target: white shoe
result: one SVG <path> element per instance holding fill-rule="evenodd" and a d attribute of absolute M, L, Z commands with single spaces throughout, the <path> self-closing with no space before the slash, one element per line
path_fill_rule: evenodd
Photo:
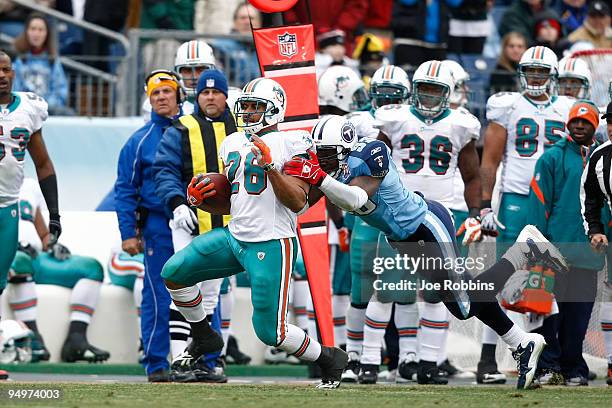
<path fill-rule="evenodd" d="M 270 347 L 266 347 L 264 355 L 264 360 L 266 364 L 276 364 L 285 363 L 287 359 L 287 353 L 283 350 L 274 347 L 268 346 Z"/>
<path fill-rule="evenodd" d="M 397 377 L 397 369 L 392 369 L 394 370 L 385 370 L 380 372 L 378 376 L 378 380 L 385 382 L 395 382 Z"/>
<path fill-rule="evenodd" d="M 360 364 L 359 360 L 360 356 L 355 352 L 348 352 L 349 360 L 346 368 L 342 375 L 342 382 L 353 383 L 358 383 L 358 376 L 360 369 Z"/>
<path fill-rule="evenodd" d="M 517 389 L 526 389 L 530 388 L 533 382 L 539 358 L 546 344 L 543 336 L 536 333 L 527 333 L 523 340 L 512 354 L 517 363 L 518 378 Z"/>
<path fill-rule="evenodd" d="M 514 261 L 518 259 L 524 264 L 531 260 L 544 262 L 548 264 L 559 272 L 564 272 L 568 270 L 568 265 L 564 257 L 556 246 L 551 243 L 534 225 L 526 225 L 520 233 L 514 245 L 503 255 L 516 266 L 518 265 Z M 518 269 L 525 265 L 521 265 Z"/>

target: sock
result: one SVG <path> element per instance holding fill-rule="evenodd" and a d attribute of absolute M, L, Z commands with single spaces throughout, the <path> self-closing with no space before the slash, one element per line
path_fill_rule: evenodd
<path fill-rule="evenodd" d="M 332 298 L 333 322 L 334 326 L 334 337 L 336 346 L 345 345 L 347 340 L 346 331 L 346 317 L 348 306 L 350 302 L 350 298 L 349 295 L 333 295 Z"/>
<path fill-rule="evenodd" d="M 388 323 L 391 317 L 393 303 L 382 303 L 375 300 L 371 300 L 368 305 L 366 310 L 364 330 L 363 349 L 360 360 L 362 364 L 368 364 L 381 365 L 381 352 L 385 331 Z"/>
<path fill-rule="evenodd" d="M 71 312 L 70 321 L 81 321 L 89 324 L 98 301 L 100 291 L 101 281 L 83 278 L 76 283 L 72 290 L 70 304 L 71 302 Z"/>
<path fill-rule="evenodd" d="M 480 360 L 481 362 L 496 363 L 496 345 L 494 344 L 484 344 L 483 342 L 482 346 Z"/>
<path fill-rule="evenodd" d="M 396 302 L 395 307 L 394 321 L 399 335 L 399 361 L 401 362 L 408 353 L 417 353 L 418 312 L 418 308 L 416 303 L 408 304 L 397 304 Z"/>
<path fill-rule="evenodd" d="M 168 289 L 171 297 L 178 310 L 185 318 L 190 323 L 200 322 L 204 320 L 206 316 L 202 303 L 202 296 L 199 289 L 196 285 L 191 286 L 179 289 Z"/>
<path fill-rule="evenodd" d="M 437 362 L 442 343 L 445 339 L 444 331 L 448 329 L 447 310 L 442 302 L 436 303 L 430 303 L 424 302 L 421 311 L 420 329 L 417 337 L 419 344 L 419 360 L 424 360 L 430 362 Z"/>
<path fill-rule="evenodd" d="M 521 342 L 526 335 L 526 332 L 521 329 L 520 327 L 515 324 L 513 324 L 511 328 L 504 334 L 500 335 L 503 341 L 511 348 L 516 348 Z"/>
<path fill-rule="evenodd" d="M 439 365 L 446 361 L 448 357 L 447 354 L 447 344 L 449 331 L 450 319 L 450 313 L 447 308 L 446 322 L 448 322 L 447 327 L 442 330 L 441 336 L 442 336 L 439 353 L 438 354 L 437 365 Z"/>
<path fill-rule="evenodd" d="M 171 355 L 173 360 L 184 351 L 187 346 L 187 343 L 190 336 L 191 330 L 190 324 L 186 321 L 183 315 L 172 304 L 170 308 L 169 330 L 170 338 Z"/>
<path fill-rule="evenodd" d="M 367 305 L 355 305 L 351 303 L 347 311 L 347 325 L 346 323 L 347 334 L 346 353 L 354 352 L 361 357 L 364 334 L 364 326 L 366 310 Z"/>
<path fill-rule="evenodd" d="M 307 280 L 294 280 L 292 287 L 293 287 L 293 298 L 292 296 L 293 311 L 295 315 L 295 319 L 297 326 L 306 331 L 308 330 L 308 317 L 306 309 L 307 299 L 309 296 L 309 288 Z"/>
<path fill-rule="evenodd" d="M 607 356 L 608 360 L 608 364 L 612 364 L 612 302 L 608 301 L 601 303 L 601 309 L 600 314 L 601 326 L 604 337 L 605 349 Z"/>
<path fill-rule="evenodd" d="M 8 302 L 16 320 L 27 322 L 35 321 L 37 314 L 37 300 L 36 285 L 34 281 L 27 281 L 22 283 L 11 283 L 7 292 Z"/>
<path fill-rule="evenodd" d="M 199 285 L 200 292 L 202 296 L 202 304 L 206 315 L 212 315 L 214 312 L 219 302 L 220 290 L 223 282 L 223 278 L 218 278 L 201 282 Z"/>
<path fill-rule="evenodd" d="M 70 324 L 68 333 L 69 337 L 72 334 L 77 334 L 82 337 L 86 339 L 86 333 L 88 325 L 88 323 L 82 321 L 74 320 L 70 322 Z"/>
<path fill-rule="evenodd" d="M 497 333 L 495 331 L 485 324 L 482 324 L 483 328 L 482 333 L 482 345 L 480 361 L 496 362 L 496 348 L 498 337 Z"/>
<path fill-rule="evenodd" d="M 315 340 L 298 327 L 288 323 L 285 338 L 278 348 L 302 360 L 309 361 L 316 361 L 319 357 L 321 353 L 321 346 L 318 341 Z"/>
<path fill-rule="evenodd" d="M 308 321 L 308 327 L 307 331 L 308 335 L 314 339 L 318 339 L 318 332 L 315 317 L 314 308 L 310 294 L 307 298 L 307 302 L 306 306 Z"/>
<path fill-rule="evenodd" d="M 234 301 L 234 296 L 233 291 L 228 291 L 228 292 L 220 296 L 221 314 L 221 333 L 223 338 L 224 344 L 221 355 L 226 355 L 226 353 L 230 331 L 231 318 L 233 309 Z"/>

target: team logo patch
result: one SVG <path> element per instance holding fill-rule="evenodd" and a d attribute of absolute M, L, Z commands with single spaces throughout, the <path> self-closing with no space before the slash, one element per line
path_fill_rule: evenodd
<path fill-rule="evenodd" d="M 350 143 L 354 141 L 356 137 L 356 132 L 355 128 L 353 124 L 349 122 L 347 122 L 342 126 L 341 133 L 342 138 L 346 143 Z"/>
<path fill-rule="evenodd" d="M 283 90 L 278 86 L 274 86 L 273 90 L 275 99 L 278 100 L 281 105 L 284 105 L 285 101 L 285 96 Z"/>
<path fill-rule="evenodd" d="M 214 78 L 210 78 L 206 80 L 206 88 L 214 88 L 215 84 L 215 82 Z"/>
<path fill-rule="evenodd" d="M 279 49 L 279 54 L 285 56 L 289 58 L 297 54 L 297 38 L 296 34 L 291 34 L 287 32 L 283 34 L 277 36 Z"/>
<path fill-rule="evenodd" d="M 578 116 L 580 116 L 584 115 L 588 113 L 588 109 L 585 107 L 580 107 L 577 112 Z"/>
<path fill-rule="evenodd" d="M 257 257 L 260 261 L 264 259 L 266 254 L 264 253 L 266 252 L 258 252 L 257 255 Z"/>

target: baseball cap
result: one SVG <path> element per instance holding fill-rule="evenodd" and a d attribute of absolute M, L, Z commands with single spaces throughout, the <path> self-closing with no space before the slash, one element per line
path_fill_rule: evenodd
<path fill-rule="evenodd" d="M 599 0 L 597 0 L 592 2 L 589 6 L 587 14 L 590 15 L 605 16 L 609 16 L 610 14 L 610 9 L 606 2 Z"/>
<path fill-rule="evenodd" d="M 601 119 L 605 119 L 604 120 L 608 118 L 612 118 L 612 102 L 610 102 L 607 107 L 606 112 L 605 114 L 601 116 Z"/>

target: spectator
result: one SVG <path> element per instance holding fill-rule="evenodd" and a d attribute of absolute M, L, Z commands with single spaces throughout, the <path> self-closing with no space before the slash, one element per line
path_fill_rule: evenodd
<path fill-rule="evenodd" d="M 242 87 L 246 83 L 255 78 L 260 76 L 260 72 L 258 58 L 252 42 L 248 42 L 232 39 L 219 39 L 211 41 L 211 45 L 217 50 L 218 60 L 225 68 L 231 84 Z M 256 29 L 261 27 L 261 13 L 254 7 L 247 3 L 240 3 L 234 12 L 233 19 L 233 27 L 230 33 L 246 36 L 251 39 L 251 25 Z"/>
<path fill-rule="evenodd" d="M 606 3 L 600 0 L 595 0 L 590 5 L 588 9 L 587 16 L 582 25 L 568 36 L 569 41 L 573 43 L 579 41 L 587 41 L 592 43 L 595 48 L 612 48 L 612 30 L 610 27 L 611 20 L 610 15 L 610 8 Z"/>
<path fill-rule="evenodd" d="M 546 10 L 545 4 L 544 0 L 515 0 L 513 4 L 509 7 L 503 16 L 499 28 L 499 33 L 502 37 L 510 31 L 515 31 L 524 35 L 529 45 L 534 42 L 535 22 L 535 15 Z"/>
<path fill-rule="evenodd" d="M 317 38 L 318 50 L 315 56 L 315 62 L 317 78 L 331 65 L 344 65 L 349 67 L 358 72 L 358 61 L 350 58 L 346 55 L 345 38 L 344 32 L 340 30 L 331 30 L 333 31 L 324 32 L 318 35 Z"/>
<path fill-rule="evenodd" d="M 198 33 L 203 34 L 229 34 L 232 30 L 232 12 L 235 11 L 238 4 L 247 4 L 243 1 L 237 0 L 195 0 L 194 30 Z"/>
<path fill-rule="evenodd" d="M 535 17 L 536 22 L 534 34 L 535 40 L 535 45 L 545 46 L 551 49 L 557 56 L 557 58 L 563 58 L 563 50 L 569 45 L 566 41 L 562 39 L 562 29 L 561 24 L 555 13 L 547 12 L 543 12 Z"/>
<path fill-rule="evenodd" d="M 369 81 L 374 72 L 383 65 L 389 64 L 388 60 L 384 52 L 384 41 L 372 33 L 366 33 L 358 39 L 353 56 L 354 59 L 359 61 L 359 70 L 367 89 L 369 86 Z"/>
<path fill-rule="evenodd" d="M 539 360 L 537 374 L 540 384 L 559 385 L 587 385 L 589 370 L 582 355 L 583 345 L 597 290 L 597 273 L 604 267 L 604 254 L 594 254 L 587 248 L 588 242 L 584 229 L 581 211 L 581 177 L 587 160 L 597 144 L 593 138 L 599 123 L 599 110 L 588 101 L 580 101 L 572 106 L 567 122 L 568 135 L 546 150 L 537 161 L 529 195 L 529 212 L 528 223 L 536 226 L 544 236 L 559 247 L 569 265 L 569 272 L 555 276 L 554 292 L 560 313 L 545 317 L 542 326 L 532 331 L 544 335 L 547 345 Z"/>
<path fill-rule="evenodd" d="M 193 30 L 194 24 L 195 0 L 142 0 L 141 23 L 141 28 L 150 29 L 165 29 L 188 30 Z M 106 2 L 94 1 L 105 5 Z"/>
<path fill-rule="evenodd" d="M 390 29 L 392 14 L 394 0 L 370 0 L 370 4 L 363 23 L 364 31 L 372 33 L 390 43 L 392 36 Z"/>
<path fill-rule="evenodd" d="M 459 7 L 451 9 L 451 16 L 449 26 L 449 38 L 448 49 L 450 53 L 465 54 L 482 54 L 485 42 L 492 30 L 491 21 L 487 18 L 488 0 L 463 0 Z"/>
<path fill-rule="evenodd" d="M 523 35 L 517 32 L 509 32 L 502 38 L 502 53 L 499 58 L 494 71 L 491 75 L 489 85 L 489 95 L 503 91 L 510 92 L 514 92 L 518 91 L 517 71 L 520 58 L 527 48 L 527 40 Z"/>
<path fill-rule="evenodd" d="M 8 35 L 12 37 L 17 37 L 24 29 L 24 23 L 30 13 L 30 9 L 29 8 L 18 5 L 12 1 L 8 0 L 0 0 L 0 32 Z M 55 7 L 55 0 L 33 0 L 34 3 L 51 8 Z"/>
<path fill-rule="evenodd" d="M 103 1 L 95 0 L 86 0 L 84 10 L 83 19 L 88 22 L 104 27 L 110 30 L 120 32 L 124 27 L 126 22 L 128 11 L 128 1 L 124 0 L 107 0 Z M 101 57 L 91 65 L 102 70 L 112 72 L 110 61 L 105 58 L 113 54 L 112 46 L 113 40 L 99 35 L 89 30 L 84 30 L 84 44 L 86 44 L 85 52 L 89 55 L 95 55 Z"/>
<path fill-rule="evenodd" d="M 301 0 L 291 9 L 283 14 L 286 25 L 287 24 L 301 23 L 305 24 L 312 21 L 315 31 L 315 35 L 336 29 L 344 31 L 345 35 L 345 43 L 347 54 L 351 54 L 353 50 L 354 33 L 365 18 L 368 8 L 369 0 Z M 306 8 L 308 3 L 309 9 Z"/>
<path fill-rule="evenodd" d="M 15 41 L 14 46 L 19 56 L 14 63 L 15 76 L 14 85 L 14 91 L 34 92 L 44 98 L 48 103 L 48 110 L 51 115 L 74 114 L 67 106 L 68 92 L 68 82 L 54 45 L 52 30 L 42 14 L 32 13 L 28 17 L 25 23 L 25 30 Z"/>
<path fill-rule="evenodd" d="M 449 24 L 448 7 L 458 7 L 463 0 L 395 0 L 391 26 L 395 37 L 394 44 L 395 64 L 401 66 L 410 65 L 415 67 L 429 60 L 442 60 L 446 59 Z"/>
<path fill-rule="evenodd" d="M 587 0 L 563 0 L 557 7 L 558 12 L 561 17 L 560 20 L 562 25 L 564 37 L 565 36 L 579 28 L 583 23 L 587 15 L 588 6 L 587 4 Z"/>

